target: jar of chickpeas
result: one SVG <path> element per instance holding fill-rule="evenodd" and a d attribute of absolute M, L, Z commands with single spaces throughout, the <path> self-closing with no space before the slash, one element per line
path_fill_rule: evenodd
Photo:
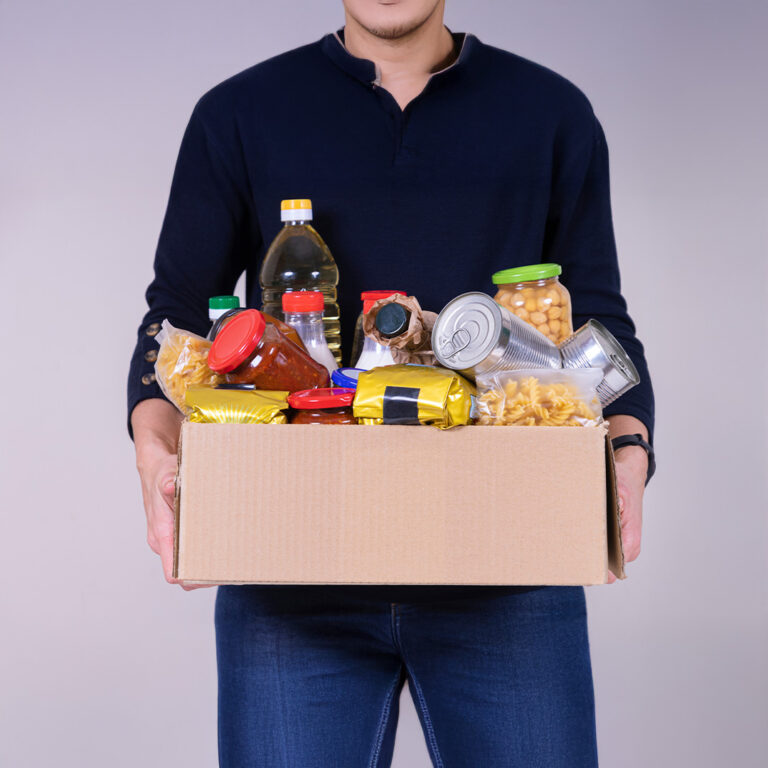
<path fill-rule="evenodd" d="M 498 286 L 498 292 L 493 299 L 527 322 L 557 344 L 569 337 L 573 332 L 570 294 L 557 278 L 562 272 L 560 265 L 543 263 L 504 270 L 495 273 L 492 277 L 493 283 Z"/>

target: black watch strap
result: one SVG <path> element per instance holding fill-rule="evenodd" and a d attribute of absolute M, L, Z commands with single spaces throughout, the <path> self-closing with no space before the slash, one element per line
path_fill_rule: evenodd
<path fill-rule="evenodd" d="M 656 469 L 655 454 L 653 448 L 648 442 L 644 440 L 640 434 L 631 434 L 627 435 L 623 435 L 613 438 L 611 441 L 614 452 L 623 447 L 630 446 L 640 446 L 645 450 L 648 456 L 648 470 L 645 484 L 647 485 L 654 474 Z"/>

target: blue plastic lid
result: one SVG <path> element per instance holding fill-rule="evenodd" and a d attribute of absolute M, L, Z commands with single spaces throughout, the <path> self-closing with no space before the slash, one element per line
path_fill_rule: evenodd
<path fill-rule="evenodd" d="M 359 375 L 365 371 L 362 369 L 350 367 L 333 370 L 331 377 L 333 384 L 339 387 L 352 388 L 356 389 Z"/>

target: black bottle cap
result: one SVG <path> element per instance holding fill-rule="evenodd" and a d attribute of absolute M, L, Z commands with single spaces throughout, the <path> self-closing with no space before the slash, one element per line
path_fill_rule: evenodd
<path fill-rule="evenodd" d="M 408 327 L 410 319 L 410 312 L 399 304 L 393 303 L 389 303 L 381 307 L 378 311 L 375 318 L 375 325 L 380 334 L 386 338 L 391 338 L 402 334 Z"/>

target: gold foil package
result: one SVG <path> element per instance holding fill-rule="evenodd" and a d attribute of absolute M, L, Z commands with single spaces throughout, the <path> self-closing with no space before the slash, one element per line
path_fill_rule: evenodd
<path fill-rule="evenodd" d="M 287 397 L 289 393 L 285 391 L 270 391 L 250 389 L 212 388 L 200 386 L 191 386 L 186 391 L 185 399 L 190 422 L 201 423 L 283 424 L 288 421 L 284 410 L 288 408 Z"/>
<path fill-rule="evenodd" d="M 392 365 L 376 368 L 360 374 L 355 399 L 353 404 L 354 416 L 359 419 L 361 424 L 423 424 L 445 429 L 470 423 L 474 403 L 475 387 L 455 371 L 434 367 L 415 365 Z"/>

